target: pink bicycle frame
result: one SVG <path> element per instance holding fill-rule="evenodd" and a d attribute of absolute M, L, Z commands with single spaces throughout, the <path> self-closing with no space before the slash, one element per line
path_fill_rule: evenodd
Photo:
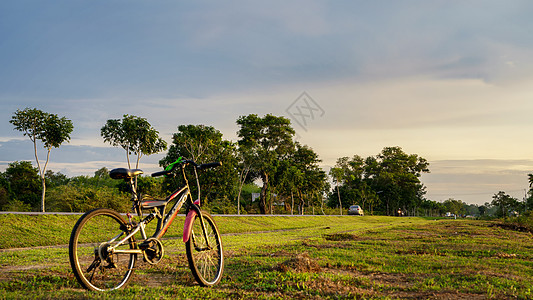
<path fill-rule="evenodd" d="M 192 224 L 197 214 L 195 210 L 191 209 L 188 213 L 185 220 L 184 224 L 183 237 L 183 241 L 184 243 L 188 241 L 189 240 L 192 229 Z M 194 202 L 194 204 L 199 206 L 200 205 L 200 201 L 199 199 Z"/>

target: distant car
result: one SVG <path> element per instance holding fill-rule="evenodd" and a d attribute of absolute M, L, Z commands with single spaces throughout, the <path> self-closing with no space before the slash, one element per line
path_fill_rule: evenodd
<path fill-rule="evenodd" d="M 351 215 L 357 215 L 364 216 L 364 213 L 362 208 L 358 205 L 353 205 L 349 207 L 348 214 Z"/>

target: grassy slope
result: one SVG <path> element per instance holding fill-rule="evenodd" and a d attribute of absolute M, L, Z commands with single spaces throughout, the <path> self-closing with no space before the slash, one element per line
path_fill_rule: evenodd
<path fill-rule="evenodd" d="M 18 215 L 0 214 L 0 231 L 4 237 L 0 241 L 0 249 L 57 245 L 67 245 L 73 227 L 80 215 Z M 312 228 L 324 226 L 346 227 L 352 229 L 356 229 L 389 224 L 397 224 L 401 219 L 382 217 L 365 218 L 365 222 L 352 222 L 357 217 L 335 216 L 307 216 L 303 217 L 295 216 L 272 217 L 266 216 L 240 217 L 231 217 L 217 216 L 216 221 L 221 233 L 240 233 L 275 230 L 288 230 L 302 228 Z M 176 237 L 181 235 L 184 217 L 178 216 L 167 233 L 167 237 Z M 153 221 L 151 225 L 156 225 Z"/>
<path fill-rule="evenodd" d="M 466 298 L 470 299 L 503 298 L 515 298 L 527 299 L 533 297 L 533 243 L 531 234 L 504 229 L 483 221 L 449 220 L 436 221 L 418 218 L 360 217 L 215 217 L 222 233 L 226 257 L 225 275 L 219 286 L 207 289 L 198 287 L 192 279 L 180 240 L 169 240 L 164 242 L 167 255 L 161 263 L 152 268 L 141 262 L 132 281 L 126 289 L 105 295 L 81 291 L 68 266 L 68 250 L 64 248 L 36 249 L 0 252 L 0 298 L 115 298 L 119 299 L 144 298 L 319 298 Z M 66 244 L 72 227 L 79 216 L 28 216 L 0 215 L 1 232 L 5 233 L 1 248 L 27 246 Z M 170 235 L 179 236 L 181 218 L 170 231 Z"/>

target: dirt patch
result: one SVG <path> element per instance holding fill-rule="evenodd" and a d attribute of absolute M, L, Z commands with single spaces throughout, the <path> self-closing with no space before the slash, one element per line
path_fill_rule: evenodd
<path fill-rule="evenodd" d="M 298 254 L 291 258 L 283 262 L 278 264 L 275 268 L 275 270 L 283 272 L 291 271 L 300 272 L 320 272 L 321 268 L 316 261 L 309 257 L 308 253 L 301 253 L 303 254 Z"/>
<path fill-rule="evenodd" d="M 533 229 L 527 227 L 519 224 L 509 223 L 495 223 L 497 224 L 492 224 L 488 226 L 491 227 L 499 227 L 503 229 L 516 231 L 521 232 L 528 232 L 533 234 Z"/>
<path fill-rule="evenodd" d="M 345 246 L 340 244 L 341 243 L 317 243 L 310 241 L 305 240 L 301 242 L 301 245 L 305 247 L 311 247 L 317 249 L 340 248 L 346 248 Z"/>
<path fill-rule="evenodd" d="M 333 234 L 325 234 L 323 235 L 324 239 L 331 241 L 347 241 L 358 240 L 358 236 L 354 234 L 346 233 L 337 233 Z"/>

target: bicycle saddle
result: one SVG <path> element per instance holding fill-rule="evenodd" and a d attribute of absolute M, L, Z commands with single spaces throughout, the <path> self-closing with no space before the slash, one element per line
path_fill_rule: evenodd
<path fill-rule="evenodd" d="M 109 174 L 112 179 L 128 179 L 133 178 L 143 173 L 144 172 L 140 169 L 131 169 L 121 168 L 117 168 L 110 171 Z"/>

